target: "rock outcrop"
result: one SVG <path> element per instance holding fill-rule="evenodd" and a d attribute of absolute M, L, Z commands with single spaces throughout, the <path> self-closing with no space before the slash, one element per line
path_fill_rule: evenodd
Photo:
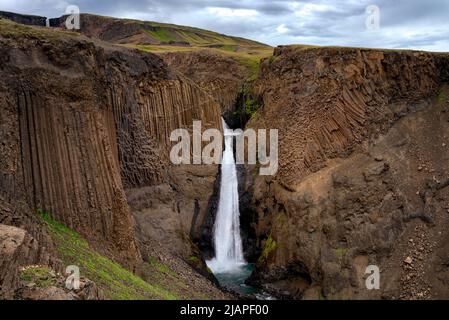
<path fill-rule="evenodd" d="M 100 300 L 105 299 L 103 292 L 93 282 L 86 278 L 80 277 L 77 288 L 67 288 L 66 277 L 46 266 L 38 265 L 26 265 L 18 270 L 20 281 L 14 293 L 14 299 L 17 300 Z"/>
<path fill-rule="evenodd" d="M 13 208 L 0 212 L 0 222 L 22 227 L 40 242 L 44 235 L 39 225 L 36 210 L 40 209 L 49 213 L 51 217 L 83 235 L 96 249 L 134 269 L 140 262 L 140 252 L 135 238 L 134 223 L 125 190 L 171 183 L 168 154 L 171 144 L 169 140 L 171 131 L 178 128 L 191 128 L 193 120 L 201 120 L 204 128 L 221 126 L 219 105 L 213 98 L 193 84 L 170 70 L 159 57 L 91 40 L 79 34 L 17 25 L 0 19 L 0 102 L 1 110 L 0 135 L 2 142 L 0 146 L 0 185 L 1 205 Z M 187 224 L 183 217 L 176 217 Z"/>
<path fill-rule="evenodd" d="M 426 281 L 436 288 L 444 288 L 445 280 L 426 279 L 420 287 L 409 291 L 414 293 L 401 295 L 400 274 L 393 266 L 401 268 L 404 259 L 397 250 L 417 223 L 431 229 L 432 239 L 441 244 L 446 233 L 439 237 L 439 228 L 431 228 L 447 220 L 446 206 L 449 199 L 446 195 L 448 172 L 446 163 L 449 156 L 447 147 L 448 127 L 446 91 L 440 87 L 447 78 L 449 56 L 420 52 L 370 50 L 342 48 L 321 48 L 281 47 L 276 49 L 274 57 L 264 62 L 255 89 L 263 105 L 249 125 L 254 128 L 279 129 L 279 173 L 273 177 L 253 177 L 253 168 L 248 168 L 246 193 L 252 195 L 252 207 L 257 213 L 257 230 L 262 252 L 250 281 L 280 295 L 298 298 L 318 297 L 333 298 L 415 298 L 420 291 L 421 298 L 429 297 Z M 365 286 L 365 270 L 368 265 L 378 265 L 382 271 L 381 290 L 367 290 Z M 428 268 L 438 268 L 438 254 L 429 252 Z"/>
<path fill-rule="evenodd" d="M 0 11 L 0 18 L 8 19 L 17 23 L 28 25 L 32 25 L 45 27 L 46 25 L 47 18 L 46 17 L 31 15 L 27 15 L 9 12 L 4 11 Z"/>
<path fill-rule="evenodd" d="M 171 52 L 160 54 L 167 63 L 170 66 L 177 70 L 185 76 L 192 80 L 201 88 L 207 92 L 212 96 L 220 103 L 222 114 L 228 124 L 232 127 L 238 127 L 238 122 L 239 118 L 236 114 L 236 105 L 238 98 L 241 93 L 246 80 L 250 75 L 250 70 L 232 58 L 205 50 L 200 51 L 186 52 Z"/>
<path fill-rule="evenodd" d="M 0 299 L 12 299 L 14 296 L 14 289 L 19 285 L 19 268 L 24 265 L 36 263 L 42 260 L 39 252 L 43 250 L 43 247 L 39 248 L 37 241 L 28 234 L 25 230 L 18 228 L 1 224 L 0 225 Z"/>

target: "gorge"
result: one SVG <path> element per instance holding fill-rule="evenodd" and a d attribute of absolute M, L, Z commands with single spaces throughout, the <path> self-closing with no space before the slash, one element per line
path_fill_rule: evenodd
<path fill-rule="evenodd" d="M 254 292 L 262 291 L 280 299 L 436 299 L 449 297 L 449 232 L 445 227 L 449 221 L 449 54 L 414 51 L 292 45 L 273 48 L 256 42 L 193 28 L 83 14 L 79 33 L 62 29 L 63 17 L 51 20 L 51 28 L 19 23 L 40 24 L 43 18 L 5 15 L 0 21 L 0 299 L 211 299 L 254 298 Z M 201 121 L 203 131 L 213 127 L 225 133 L 223 165 L 173 165 L 170 161 L 170 133 L 179 127 L 192 133 L 194 121 Z M 273 176 L 259 175 L 260 163 L 236 165 L 229 128 L 279 129 L 279 171 Z M 68 265 L 79 265 L 84 289 L 75 294 L 63 288 L 60 276 Z M 370 291 L 365 288 L 365 270 L 370 264 L 381 267 L 380 289 Z"/>

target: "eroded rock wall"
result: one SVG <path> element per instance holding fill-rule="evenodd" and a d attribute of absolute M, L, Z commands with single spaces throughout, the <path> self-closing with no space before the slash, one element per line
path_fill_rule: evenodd
<path fill-rule="evenodd" d="M 422 52 L 363 50 L 359 49 L 335 48 L 304 49 L 296 46 L 276 48 L 274 57 L 262 64 L 261 75 L 255 86 L 255 92 L 262 98 L 264 107 L 260 111 L 256 126 L 280 129 L 280 161 L 279 180 L 292 190 L 306 176 L 324 167 L 324 162 L 328 159 L 349 154 L 355 146 L 368 138 L 370 134 L 385 131 L 400 114 L 401 110 L 394 110 L 393 101 L 415 101 L 428 97 L 437 92 L 440 80 L 440 56 Z"/>
<path fill-rule="evenodd" d="M 412 234 L 417 220 L 423 223 L 436 242 L 443 243 L 444 236 L 431 225 L 445 223 L 447 198 L 444 191 L 448 177 L 447 162 L 449 155 L 447 147 L 447 98 L 439 98 L 442 84 L 446 80 L 447 56 L 420 52 L 404 52 L 335 48 L 306 49 L 299 47 L 277 48 L 274 58 L 264 61 L 256 87 L 263 104 L 256 118 L 248 124 L 255 128 L 279 128 L 279 173 L 272 177 L 254 177 L 254 168 L 248 168 L 245 191 L 252 195 L 252 207 L 257 213 L 257 230 L 262 252 L 251 280 L 278 294 L 298 298 L 411 298 L 432 296 L 426 285 L 421 284 L 401 297 L 402 269 L 405 252 L 397 252 L 398 245 L 408 241 L 407 235 Z M 365 268 L 371 264 L 382 266 L 382 290 L 365 290 Z M 444 287 L 444 281 L 439 283 L 426 279 L 436 287 Z M 429 261 L 439 260 L 429 252 Z"/>
<path fill-rule="evenodd" d="M 164 60 L 169 65 L 194 82 L 201 88 L 212 96 L 221 105 L 221 112 L 230 127 L 239 127 L 239 117 L 236 113 L 236 105 L 239 95 L 242 91 L 246 80 L 250 75 L 250 71 L 244 66 L 240 64 L 234 59 L 206 50 L 201 51 L 183 52 L 169 52 L 160 54 Z"/>
<path fill-rule="evenodd" d="M 41 231 L 35 228 L 35 220 L 26 220 L 24 215 L 36 218 L 36 209 L 48 211 L 53 218 L 82 234 L 98 249 L 130 266 L 141 258 L 136 244 L 132 217 L 124 190 L 128 188 L 160 184 L 169 180 L 169 135 L 172 129 L 181 127 L 190 128 L 194 119 L 202 120 L 204 126 L 220 127 L 219 104 L 195 86 L 173 74 L 162 60 L 156 56 L 92 41 L 82 36 L 67 32 L 20 27 L 20 33 L 8 22 L 1 31 L 0 86 L 1 115 L 0 134 L 2 138 L 0 168 L 0 193 L 7 203 L 22 203 L 25 208 L 22 213 L 1 211 L 0 222 L 21 226 L 20 220 L 28 221 L 22 226 L 37 239 Z"/>

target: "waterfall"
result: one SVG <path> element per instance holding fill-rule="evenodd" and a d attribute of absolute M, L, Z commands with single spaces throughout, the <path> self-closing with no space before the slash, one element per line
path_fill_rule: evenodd
<path fill-rule="evenodd" d="M 238 185 L 237 174 L 233 151 L 233 145 L 234 135 L 222 118 L 223 129 L 225 138 L 225 148 L 223 152 L 221 166 L 221 180 L 219 201 L 217 214 L 214 226 L 214 235 L 215 257 L 207 263 L 214 273 L 221 273 L 233 271 L 245 264 L 240 233 L 240 221 Z"/>

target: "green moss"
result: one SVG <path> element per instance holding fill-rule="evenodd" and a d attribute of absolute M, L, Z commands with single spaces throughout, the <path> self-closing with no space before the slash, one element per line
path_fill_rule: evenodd
<path fill-rule="evenodd" d="M 445 91 L 441 90 L 438 95 L 437 99 L 439 103 L 443 103 L 447 100 L 447 96 Z"/>
<path fill-rule="evenodd" d="M 120 264 L 98 253 L 90 247 L 87 241 L 77 233 L 73 231 L 51 218 L 50 213 L 39 208 L 38 212 L 45 223 L 52 237 L 56 241 L 58 252 L 60 257 L 66 265 L 77 265 L 80 269 L 81 275 L 85 276 L 95 282 L 103 289 L 107 298 L 114 299 L 136 300 L 149 299 L 179 299 L 179 297 L 168 290 L 157 285 L 150 284 L 121 266 Z"/>
<path fill-rule="evenodd" d="M 19 272 L 19 276 L 20 280 L 30 283 L 35 283 L 39 288 L 44 288 L 55 285 L 56 281 L 53 272 L 50 268 L 43 266 L 31 266 L 24 269 Z"/>
<path fill-rule="evenodd" d="M 261 265 L 265 263 L 270 253 L 277 249 L 277 242 L 273 239 L 271 234 L 270 234 L 265 243 L 264 247 L 260 256 L 258 260 L 257 264 Z"/>
<path fill-rule="evenodd" d="M 260 107 L 258 103 L 253 99 L 251 97 L 247 96 L 245 102 L 243 110 L 244 114 L 245 114 L 251 119 L 256 119 L 257 117 L 257 112 Z"/>
<path fill-rule="evenodd" d="M 273 56 L 271 56 L 268 61 L 269 66 L 270 65 L 275 61 L 275 57 Z"/>
<path fill-rule="evenodd" d="M 335 249 L 335 253 L 340 259 L 344 257 L 346 254 L 347 253 L 347 249 L 345 248 L 340 247 Z"/>
<path fill-rule="evenodd" d="M 190 262 L 197 264 L 199 264 L 201 262 L 199 258 L 195 256 L 190 256 L 187 260 Z"/>
<path fill-rule="evenodd" d="M 321 301 L 327 300 L 327 299 L 324 295 L 321 289 L 320 293 L 319 300 L 323 300 Z"/>

